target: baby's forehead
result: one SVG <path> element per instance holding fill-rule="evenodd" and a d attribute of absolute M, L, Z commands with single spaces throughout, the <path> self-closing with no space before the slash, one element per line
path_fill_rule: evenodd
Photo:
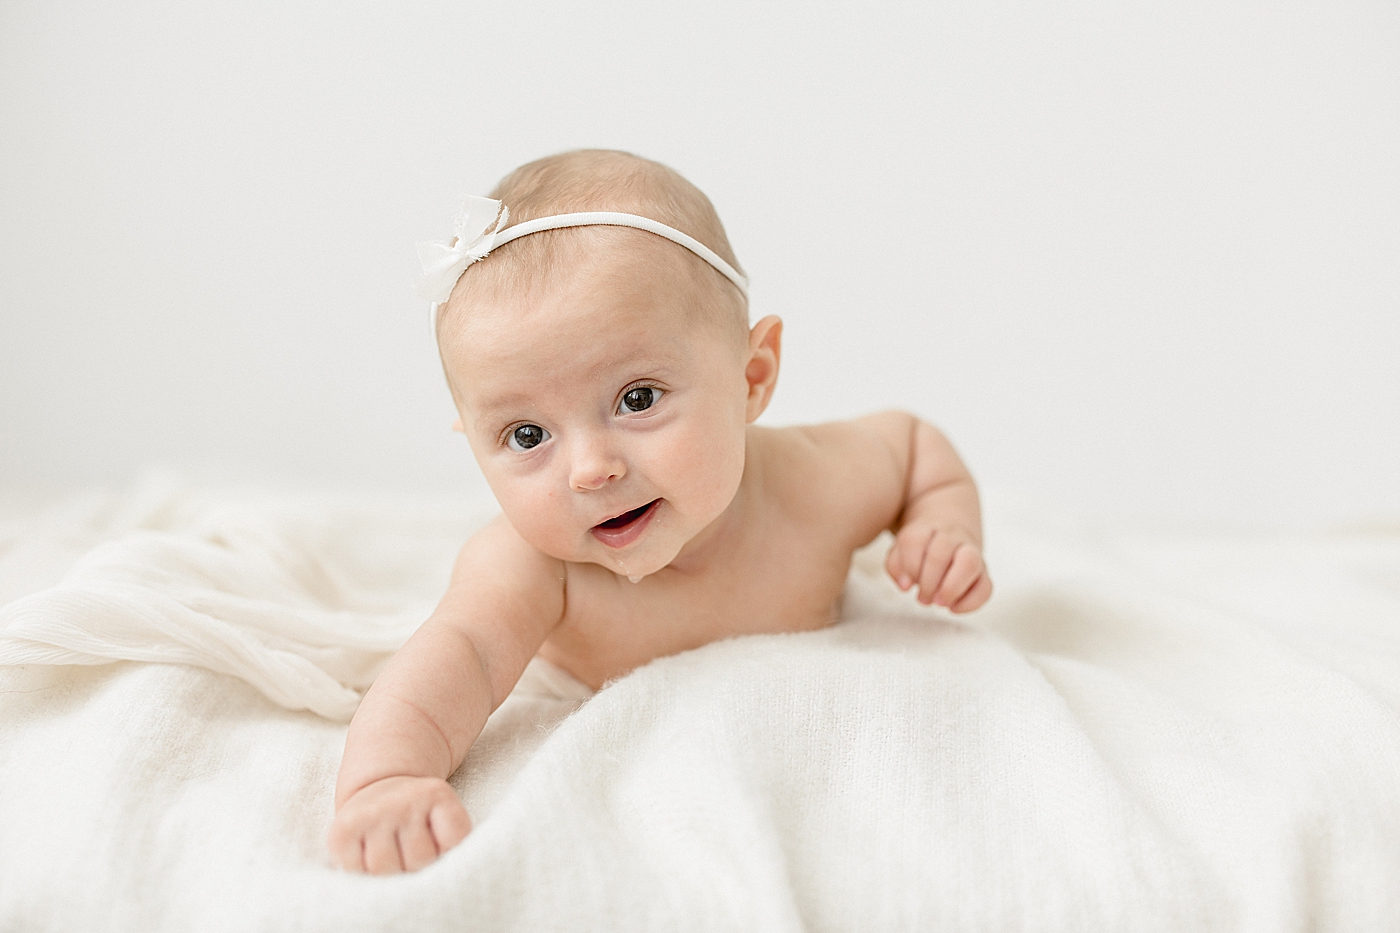
<path fill-rule="evenodd" d="M 630 314 L 624 309 L 579 307 L 555 318 L 541 314 L 514 320 L 499 309 L 486 310 L 442 355 L 454 396 L 474 417 L 489 420 L 509 412 L 592 399 L 600 393 L 607 395 L 635 380 L 648 377 L 668 384 L 685 372 L 696 357 L 696 333 L 670 316 Z"/>
<path fill-rule="evenodd" d="M 672 278 L 689 267 L 690 253 L 653 233 L 630 227 L 598 224 L 547 230 L 505 243 L 480 262 L 468 268 L 463 278 L 480 276 L 482 280 L 503 284 L 557 284 L 582 277 Z"/>
<path fill-rule="evenodd" d="M 746 306 L 729 307 L 724 290 L 733 288 L 712 268 L 680 246 L 645 231 L 619 227 L 586 227 L 541 232 L 509 243 L 467 269 L 439 317 L 438 339 L 454 394 L 475 396 L 478 385 L 556 368 L 577 373 L 582 362 L 597 370 L 615 365 L 625 354 L 658 359 L 694 350 L 702 340 L 718 338 L 739 347 L 747 335 Z"/>
<path fill-rule="evenodd" d="M 498 258 L 495 254 L 467 272 L 442 316 L 439 338 L 449 340 L 456 334 L 498 339 L 508 333 L 520 339 L 563 331 L 579 338 L 606 333 L 619 326 L 650 331 L 663 324 L 670 330 L 698 326 L 705 297 L 685 268 L 670 252 L 632 245 L 636 248 L 598 251 L 571 250 L 553 255 L 541 264 L 528 266 L 502 264 L 486 269 Z"/>
<path fill-rule="evenodd" d="M 557 308 L 563 300 L 571 311 L 607 316 L 617 303 L 605 299 L 625 294 L 636 300 L 649 296 L 658 297 L 657 310 L 695 304 L 701 290 L 683 249 L 645 232 L 612 226 L 548 231 L 509 243 L 466 270 L 439 316 L 460 321 L 465 326 L 495 326 L 502 321 L 533 322 L 541 308 Z"/>

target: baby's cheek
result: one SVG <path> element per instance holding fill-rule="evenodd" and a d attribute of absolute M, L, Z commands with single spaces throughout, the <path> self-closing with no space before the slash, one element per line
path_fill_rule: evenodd
<path fill-rule="evenodd" d="M 527 487 L 513 488 L 497 493 L 498 502 L 507 518 L 520 536 L 539 551 L 560 559 L 573 559 L 571 552 L 576 535 L 570 520 L 568 504 L 565 496 L 554 490 Z"/>
<path fill-rule="evenodd" d="M 745 456 L 743 435 L 721 430 L 688 432 L 677 439 L 668 452 L 670 478 L 679 490 L 683 490 L 686 510 L 695 512 L 697 517 L 707 521 L 715 517 L 730 504 L 742 480 Z"/>

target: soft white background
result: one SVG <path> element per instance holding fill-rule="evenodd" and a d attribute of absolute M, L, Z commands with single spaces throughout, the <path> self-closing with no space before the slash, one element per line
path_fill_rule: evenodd
<path fill-rule="evenodd" d="M 895 405 L 918 411 L 947 429 L 983 481 L 1098 521 L 1221 526 L 1304 526 L 1400 516 L 1400 5 L 1356 0 L 1015 3 L 396 3 L 7 0 L 0 4 L 0 488 L 124 483 L 153 462 L 205 479 L 282 488 L 343 487 L 414 492 L 481 488 L 437 370 L 423 303 L 412 295 L 415 240 L 445 237 L 461 194 L 483 193 L 517 163 L 580 145 L 626 148 L 674 165 L 711 195 L 752 278 L 754 316 L 777 312 L 788 322 L 785 368 L 768 424 L 832 418 Z"/>

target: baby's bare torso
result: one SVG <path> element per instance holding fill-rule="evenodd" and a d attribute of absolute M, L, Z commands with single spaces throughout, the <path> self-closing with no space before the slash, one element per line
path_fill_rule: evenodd
<path fill-rule="evenodd" d="M 669 566 L 635 584 L 596 564 L 567 564 L 565 615 L 539 650 L 540 655 L 594 688 L 652 660 L 736 635 L 805 631 L 823 628 L 836 619 L 853 552 L 862 542 L 823 508 L 791 508 L 796 477 L 777 476 L 763 487 L 743 527 L 712 548 L 712 555 L 698 567 Z"/>

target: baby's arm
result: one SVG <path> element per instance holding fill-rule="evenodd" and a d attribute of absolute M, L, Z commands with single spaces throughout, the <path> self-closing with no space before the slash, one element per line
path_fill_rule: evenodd
<path fill-rule="evenodd" d="M 536 552 L 501 518 L 473 537 L 459 553 L 447 592 L 431 616 L 388 663 L 360 704 L 349 730 L 335 794 L 336 813 L 327 842 L 333 859 L 344 869 L 382 873 L 421 869 L 464 838 L 471 826 L 463 804 L 446 780 L 462 761 L 492 712 L 504 700 L 545 638 L 563 615 L 563 564 Z"/>
<path fill-rule="evenodd" d="M 963 612 L 978 608 L 988 600 L 992 587 L 981 557 L 982 534 L 979 498 L 972 477 L 946 438 L 937 429 L 906 412 L 892 411 L 806 429 L 814 441 L 830 454 L 831 497 L 853 511 L 852 523 L 856 530 L 853 546 L 862 545 L 887 528 L 897 535 L 886 562 L 887 571 L 903 591 L 917 586 L 920 601 Z"/>
<path fill-rule="evenodd" d="M 902 510 L 893 529 L 897 535 L 886 561 L 886 569 L 903 591 L 918 585 L 920 602 L 935 604 L 959 613 L 977 609 L 989 599 L 993 587 L 982 558 L 982 528 L 979 496 L 971 475 L 945 436 L 930 424 L 901 412 L 873 417 L 886 419 L 882 427 L 893 446 L 907 450 L 906 482 Z M 897 423 L 908 418 L 908 426 Z"/>

